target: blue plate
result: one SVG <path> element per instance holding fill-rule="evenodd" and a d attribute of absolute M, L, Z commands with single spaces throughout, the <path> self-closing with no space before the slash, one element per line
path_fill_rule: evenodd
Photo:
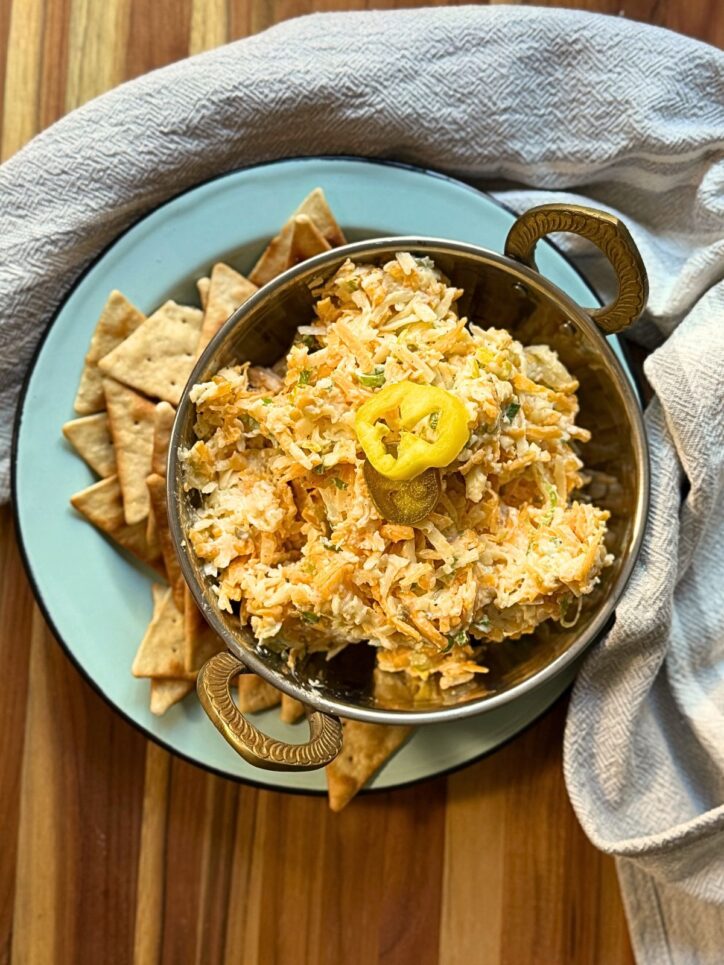
<path fill-rule="evenodd" d="M 193 694 L 158 719 L 148 709 L 149 681 L 135 679 L 129 670 L 151 614 L 150 578 L 73 511 L 68 502 L 70 495 L 94 482 L 94 476 L 63 439 L 60 426 L 73 416 L 73 402 L 90 336 L 111 288 L 120 289 L 146 314 L 168 298 L 198 304 L 194 281 L 221 259 L 245 272 L 305 195 L 314 187 L 322 185 L 332 208 L 350 240 L 401 234 L 452 238 L 500 251 L 514 216 L 489 197 L 446 177 L 402 166 L 347 158 L 292 159 L 235 172 L 194 188 L 154 211 L 120 237 L 81 278 L 59 311 L 37 355 L 22 399 L 15 440 L 14 489 L 18 529 L 27 567 L 43 612 L 65 649 L 94 686 L 125 717 L 171 751 L 226 776 L 274 788 L 309 792 L 325 790 L 324 772 L 290 773 L 257 770 L 233 753 L 206 718 Z M 400 786 L 462 766 L 501 745 L 542 713 L 569 685 L 575 671 L 571 669 L 506 707 L 467 720 L 422 728 L 371 782 L 374 789 Z M 539 270 L 582 305 L 599 304 L 596 295 L 568 261 L 548 243 L 538 246 Z M 274 710 L 259 717 L 258 724 L 276 737 L 301 741 L 304 727 L 281 725 Z"/>

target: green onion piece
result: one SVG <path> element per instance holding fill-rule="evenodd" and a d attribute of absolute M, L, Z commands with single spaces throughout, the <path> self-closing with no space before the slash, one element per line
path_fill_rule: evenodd
<path fill-rule="evenodd" d="M 309 624 L 315 624 L 320 621 L 320 617 L 314 613 L 308 611 L 306 612 L 302 612 L 301 615 L 303 621 Z"/>
<path fill-rule="evenodd" d="M 306 385 L 310 383 L 311 376 L 312 374 L 311 370 L 305 369 L 300 373 L 298 381 L 298 385 Z"/>
<path fill-rule="evenodd" d="M 268 398 L 264 397 L 266 398 L 262 398 L 262 403 L 265 407 L 273 403 L 271 398 Z"/>
<path fill-rule="evenodd" d="M 357 373 L 358 381 L 363 385 L 369 388 L 378 388 L 382 386 L 386 380 L 384 372 L 384 367 L 378 365 L 372 373 Z"/>
<path fill-rule="evenodd" d="M 455 646 L 463 646 L 467 644 L 469 639 L 467 631 L 461 630 L 456 633 L 448 637 L 448 641 L 447 645 L 443 651 L 443 653 L 449 652 Z"/>
<path fill-rule="evenodd" d="M 337 477 L 333 477 L 333 481 L 338 490 L 347 490 L 347 483 Z"/>
<path fill-rule="evenodd" d="M 520 402 L 516 401 L 510 403 L 507 407 L 505 411 L 505 416 L 508 421 L 512 421 L 512 420 L 519 411 L 521 407 Z"/>
<path fill-rule="evenodd" d="M 553 518 L 555 509 L 558 503 L 558 494 L 556 489 L 548 483 L 545 484 L 549 499 L 549 505 L 550 507 L 544 518 L 544 524 L 549 525 Z"/>

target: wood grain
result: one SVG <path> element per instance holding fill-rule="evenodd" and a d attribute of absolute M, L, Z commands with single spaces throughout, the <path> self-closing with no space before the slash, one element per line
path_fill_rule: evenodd
<path fill-rule="evenodd" d="M 590 847 L 572 815 L 560 769 L 565 700 L 501 752 L 455 775 L 412 788 L 360 798 L 338 816 L 330 814 L 323 799 L 275 794 L 226 782 L 169 756 L 120 719 L 81 678 L 54 641 L 32 599 L 16 546 L 8 508 L 0 511 L 0 753 L 0 964 L 87 963 L 311 963 L 323 965 L 433 965 L 627 964 L 632 959 L 613 863 Z M 125 79 L 272 25 L 290 16 L 316 11 L 411 6 L 407 0 L 70 0 L 0 0 L 0 93 L 3 160 L 62 114 Z M 724 41 L 724 14 L 719 0 L 580 0 L 556 5 L 624 15 L 681 31 L 720 46 Z"/>
<path fill-rule="evenodd" d="M 170 755 L 164 750 L 149 741 L 146 749 L 143 805 L 136 896 L 136 909 L 134 931 L 134 962 L 138 965 L 152 965 L 158 961 L 162 943 L 164 914 L 166 838 L 170 769 Z"/>

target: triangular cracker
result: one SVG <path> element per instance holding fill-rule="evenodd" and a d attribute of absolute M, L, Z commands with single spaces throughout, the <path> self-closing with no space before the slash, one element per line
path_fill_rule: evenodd
<path fill-rule="evenodd" d="M 102 375 L 97 366 L 97 362 L 120 344 L 145 320 L 145 316 L 118 291 L 112 291 L 101 314 L 91 339 L 74 405 L 75 411 L 82 415 L 99 412 L 105 409 L 105 398 L 102 386 Z"/>
<path fill-rule="evenodd" d="M 147 485 L 150 498 L 152 513 L 155 519 L 156 534 L 164 561 L 169 582 L 176 606 L 182 614 L 185 606 L 184 597 L 184 588 L 185 584 L 180 565 L 175 551 L 168 520 L 166 493 L 166 478 L 157 474 L 152 474 L 147 477 Z"/>
<path fill-rule="evenodd" d="M 407 726 L 374 724 L 343 719 L 343 747 L 337 758 L 326 767 L 329 803 L 331 811 L 340 811 L 402 745 L 414 728 Z"/>
<path fill-rule="evenodd" d="M 147 541 L 145 520 L 130 526 L 125 521 L 119 478 L 115 475 L 102 480 L 72 496 L 70 501 L 74 508 L 99 529 L 113 539 L 121 546 L 135 555 L 144 562 L 152 566 L 162 573 L 165 571 L 157 553 L 150 549 Z"/>
<path fill-rule="evenodd" d="M 107 477 L 116 473 L 116 459 L 107 415 L 104 411 L 96 414 L 74 419 L 65 423 L 62 428 L 63 434 L 83 460 L 101 477 Z"/>
<path fill-rule="evenodd" d="M 169 300 L 149 317 L 126 339 L 97 363 L 102 372 L 147 395 L 178 404 L 184 387 L 194 365 L 203 315 L 200 309 L 179 305 Z"/>
<path fill-rule="evenodd" d="M 146 539 L 148 544 L 149 550 L 152 554 L 154 558 L 162 557 L 162 552 L 159 540 L 155 517 L 150 507 L 146 522 Z M 162 565 L 162 569 L 165 574 L 165 565 L 161 559 Z"/>
<path fill-rule="evenodd" d="M 294 724 L 303 717 L 305 713 L 303 704 L 298 700 L 284 693 L 281 698 L 280 718 L 283 723 Z"/>
<path fill-rule="evenodd" d="M 155 406 L 153 447 L 151 467 L 151 472 L 162 476 L 166 476 L 167 458 L 169 443 L 176 412 L 173 406 L 166 402 L 160 402 Z"/>
<path fill-rule="evenodd" d="M 181 679 L 161 679 L 155 678 L 150 681 L 150 710 L 155 716 L 160 716 L 190 693 L 194 688 L 194 681 Z"/>
<path fill-rule="evenodd" d="M 196 673 L 210 657 L 224 649 L 224 644 L 220 637 L 209 627 L 198 608 L 190 591 L 187 584 L 184 584 L 184 637 L 185 641 L 184 660 L 185 672 Z"/>
<path fill-rule="evenodd" d="M 257 286 L 224 263 L 217 263 L 212 270 L 199 343 L 197 349 L 198 356 L 233 312 L 257 290 Z"/>
<path fill-rule="evenodd" d="M 184 669 L 184 617 L 175 606 L 171 590 L 167 589 L 160 597 L 154 599 L 154 610 L 152 619 L 140 644 L 132 666 L 132 674 L 137 677 L 152 677 L 179 678 L 187 676 Z"/>
<path fill-rule="evenodd" d="M 294 265 L 325 250 L 329 250 L 331 246 L 314 225 L 308 215 L 294 215 L 284 226 L 278 235 L 274 237 L 257 262 L 249 275 L 250 280 L 260 287 Z"/>
<path fill-rule="evenodd" d="M 150 474 L 153 445 L 155 405 L 131 389 L 112 379 L 105 378 L 103 382 L 107 405 L 110 428 L 116 454 L 119 480 L 121 485 L 126 522 L 131 525 L 147 517 L 149 510 L 149 497 L 145 479 Z"/>
<path fill-rule="evenodd" d="M 160 550 L 160 544 L 158 540 L 158 536 L 155 517 L 152 505 L 149 505 L 149 511 L 146 520 L 146 537 L 150 546 L 158 545 Z"/>
<path fill-rule="evenodd" d="M 286 223 L 278 234 L 273 238 L 256 263 L 248 276 L 251 282 L 260 287 L 290 267 L 292 263 L 291 254 L 291 248 L 295 225 L 291 220 Z"/>
<path fill-rule="evenodd" d="M 330 250 L 331 246 L 307 215 L 296 215 L 294 219 L 294 231 L 292 239 L 292 264 L 296 264 L 324 251 Z"/>
<path fill-rule="evenodd" d="M 206 308 L 210 283 L 210 278 L 206 276 L 200 278 L 196 281 L 196 285 L 199 295 L 200 302 L 202 309 Z"/>
<path fill-rule="evenodd" d="M 239 710 L 243 713 L 253 713 L 260 712 L 278 705 L 281 699 L 281 692 L 256 674 L 248 673 L 239 674 L 237 681 Z"/>
<path fill-rule="evenodd" d="M 335 247 L 346 244 L 346 239 L 329 206 L 322 189 L 318 187 L 314 189 L 304 200 L 293 215 L 307 215 L 314 224 L 316 228 L 324 237 L 331 247 Z"/>

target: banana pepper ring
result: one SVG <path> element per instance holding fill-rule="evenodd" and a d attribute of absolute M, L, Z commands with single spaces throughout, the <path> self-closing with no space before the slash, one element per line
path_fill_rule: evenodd
<path fill-rule="evenodd" d="M 374 469 L 369 460 L 365 460 L 363 472 L 370 495 L 379 512 L 385 519 L 397 524 L 410 526 L 421 521 L 434 510 L 441 493 L 441 483 L 439 469 L 429 468 L 413 480 L 400 482 L 396 482 L 383 476 Z"/>
<path fill-rule="evenodd" d="M 387 386 L 375 394 L 358 409 L 355 419 L 355 428 L 360 443 L 370 463 L 379 474 L 392 481 L 409 481 L 428 469 L 448 466 L 459 454 L 468 440 L 468 415 L 464 404 L 452 394 L 439 387 L 422 385 L 406 380 Z M 433 442 L 422 437 L 422 431 L 432 435 Z M 396 443 L 396 455 L 388 448 Z"/>

